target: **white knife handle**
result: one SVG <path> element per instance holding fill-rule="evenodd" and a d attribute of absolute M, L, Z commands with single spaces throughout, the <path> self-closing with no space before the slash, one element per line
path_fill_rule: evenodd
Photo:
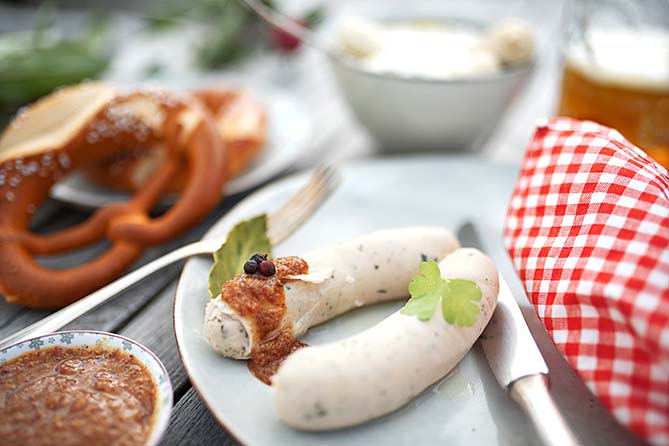
<path fill-rule="evenodd" d="M 511 398 L 518 403 L 532 422 L 544 446 L 579 446 L 578 441 L 560 413 L 549 391 L 547 375 L 536 374 L 519 378 L 511 384 L 509 389 Z"/>

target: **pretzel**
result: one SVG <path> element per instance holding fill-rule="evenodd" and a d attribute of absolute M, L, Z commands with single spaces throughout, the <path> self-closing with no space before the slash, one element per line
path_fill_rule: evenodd
<path fill-rule="evenodd" d="M 193 96 L 199 100 L 213 115 L 217 128 L 223 139 L 228 155 L 228 177 L 235 177 L 245 169 L 265 145 L 266 117 L 263 106 L 244 93 L 225 87 L 219 87 L 194 92 Z M 121 152 L 86 169 L 86 175 L 95 182 L 110 188 L 125 191 L 137 191 L 165 161 L 165 153 L 161 144 L 152 147 L 146 146 L 140 149 L 132 148 Z M 175 192 L 182 190 L 185 180 L 185 165 L 168 185 L 168 191 Z"/>
<path fill-rule="evenodd" d="M 207 112 L 192 99 L 162 92 L 146 91 L 122 92 L 107 84 L 90 83 L 64 89 L 40 100 L 18 116 L 0 137 L 0 290 L 8 302 L 39 308 L 52 308 L 64 306 L 99 288 L 118 276 L 138 257 L 146 246 L 162 243 L 196 223 L 217 205 L 222 195 L 211 191 L 221 191 L 226 180 L 226 157 L 221 138 Z M 99 209 L 80 225 L 45 235 L 34 234 L 28 230 L 30 216 L 49 195 L 49 190 L 58 179 L 76 169 L 94 164 L 128 147 L 151 145 L 161 143 L 166 147 L 166 161 L 127 203 L 115 203 Z M 87 263 L 66 270 L 52 270 L 39 265 L 32 256 L 59 253 L 88 245 L 106 238 L 112 243 L 109 250 Z M 152 219 L 149 212 L 183 164 L 188 166 L 188 179 L 177 203 L 164 214 Z"/>

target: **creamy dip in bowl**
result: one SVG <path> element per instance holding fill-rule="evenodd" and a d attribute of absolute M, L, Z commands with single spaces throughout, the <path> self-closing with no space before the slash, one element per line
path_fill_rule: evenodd
<path fill-rule="evenodd" d="M 467 150 L 478 145 L 489 132 L 507 107 L 514 95 L 528 78 L 534 62 L 534 40 L 531 29 L 516 19 L 490 23 L 468 20 L 400 17 L 375 21 L 355 16 L 340 19 L 335 27 L 333 45 L 341 56 L 330 58 L 332 69 L 341 91 L 357 119 L 369 130 L 384 151 L 401 152 L 420 150 Z"/>
<path fill-rule="evenodd" d="M 438 80 L 459 79 L 499 73 L 509 68 L 529 65 L 533 60 L 534 44 L 530 29 L 521 22 L 513 21 L 501 22 L 483 30 L 480 24 L 435 21 L 431 20 L 405 20 L 386 23 L 369 21 L 355 17 L 345 18 L 339 29 L 339 51 L 348 57 L 351 62 L 368 71 L 401 77 Z"/>

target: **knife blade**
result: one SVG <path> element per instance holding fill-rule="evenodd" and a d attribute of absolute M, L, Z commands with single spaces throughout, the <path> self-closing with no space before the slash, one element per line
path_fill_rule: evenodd
<path fill-rule="evenodd" d="M 534 374 L 548 374 L 548 368 L 523 317 L 521 310 L 504 278 L 499 274 L 499 291 L 496 309 L 480 340 L 486 357 L 497 380 L 504 389 L 519 378 Z M 461 242 L 465 246 L 485 251 L 480 239 L 473 224 L 467 223 L 460 228 L 458 235 Z"/>
<path fill-rule="evenodd" d="M 521 407 L 532 422 L 543 443 L 547 445 L 578 445 L 577 440 L 560 413 L 548 389 L 548 379 L 549 369 L 523 317 L 521 310 L 504 277 L 499 274 L 499 291 L 496 309 L 480 339 L 481 345 L 493 373 L 499 383 Z M 485 251 L 475 226 L 467 221 L 458 231 L 458 237 L 463 245 Z"/>

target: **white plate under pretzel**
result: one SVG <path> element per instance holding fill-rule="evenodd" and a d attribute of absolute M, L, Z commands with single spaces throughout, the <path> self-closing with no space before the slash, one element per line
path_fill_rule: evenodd
<path fill-rule="evenodd" d="M 267 181 L 288 168 L 300 158 L 309 148 L 312 132 L 312 123 L 302 105 L 291 95 L 276 90 L 253 93 L 266 107 L 268 124 L 266 146 L 257 158 L 244 173 L 228 182 L 225 193 L 229 195 L 240 193 L 253 188 Z M 90 209 L 100 207 L 115 201 L 126 201 L 129 195 L 97 185 L 80 174 L 76 173 L 57 184 L 51 191 L 51 197 L 74 206 Z M 165 205 L 171 204 L 174 199 L 168 196 L 163 201 Z"/>

